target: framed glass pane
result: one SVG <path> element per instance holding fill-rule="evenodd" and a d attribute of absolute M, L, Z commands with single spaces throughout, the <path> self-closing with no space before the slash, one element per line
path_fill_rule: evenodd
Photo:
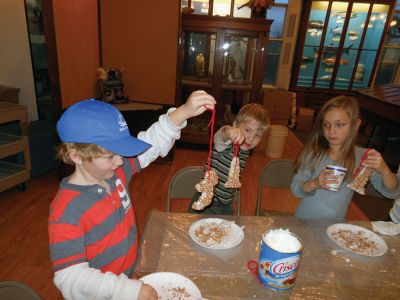
<path fill-rule="evenodd" d="M 396 46 L 400 46 L 400 14 L 394 14 L 390 23 L 389 29 L 387 35 L 385 42 L 385 45 Z"/>
<path fill-rule="evenodd" d="M 214 0 L 213 3 L 213 11 L 212 15 L 215 16 L 230 16 L 231 4 L 231 0 Z"/>
<path fill-rule="evenodd" d="M 368 13 L 371 4 L 359 3 L 354 3 L 352 12 L 351 13 L 349 23 L 346 34 L 345 39 L 345 44 L 344 42 L 345 47 L 349 47 L 352 49 L 359 49 L 360 44 L 362 35 L 364 30 L 364 26 Z M 342 21 L 342 23 L 345 18 L 341 19 L 338 17 L 337 21 Z M 365 39 L 364 43 L 367 41 Z"/>
<path fill-rule="evenodd" d="M 367 87 L 370 78 L 373 65 L 373 63 L 376 59 L 377 51 L 373 50 L 363 50 L 361 54 L 359 62 L 356 69 L 356 72 L 353 85 L 353 89 L 357 89 Z"/>
<path fill-rule="evenodd" d="M 191 6 L 194 10 L 194 14 L 199 14 L 208 15 L 209 5 L 209 1 L 199 0 L 192 0 L 191 2 Z"/>
<path fill-rule="evenodd" d="M 187 7 L 188 7 L 188 0 L 181 0 L 181 6 L 182 8 Z"/>
<path fill-rule="evenodd" d="M 399 66 L 400 58 L 400 48 L 384 48 L 382 56 L 377 72 L 375 81 L 375 85 L 385 84 L 394 82 L 397 70 Z"/>
<path fill-rule="evenodd" d="M 250 1 L 246 0 L 235 0 L 234 5 L 233 16 L 235 17 L 250 18 L 251 16 L 251 9 L 247 6 L 242 6 Z"/>
<path fill-rule="evenodd" d="M 327 26 L 328 30 L 325 36 L 324 47 L 322 53 L 321 61 L 318 72 L 316 86 L 319 87 L 326 87 L 328 82 L 328 88 L 332 77 L 333 68 L 335 63 L 337 54 L 339 49 L 339 45 L 342 35 L 344 34 L 343 29 L 343 23 L 337 23 L 337 21 L 344 20 L 348 6 L 348 3 L 342 2 L 333 2 L 331 11 Z M 344 52 L 348 51 L 349 46 L 345 45 L 344 46 L 343 50 Z"/>
<path fill-rule="evenodd" d="M 288 4 L 288 0 L 275 0 L 274 3 L 277 4 Z"/>
<path fill-rule="evenodd" d="M 379 47 L 380 39 L 383 32 L 389 8 L 389 5 L 374 4 L 371 16 L 368 24 L 367 31 L 364 42 L 363 49 L 373 50 L 377 50 Z"/>
<path fill-rule="evenodd" d="M 356 59 L 358 51 L 358 49 L 356 49 L 348 48 L 347 50 L 342 52 L 342 57 L 341 57 L 338 69 L 335 80 L 334 88 L 339 89 L 348 89 L 350 84 L 350 82 L 354 67 L 354 63 Z M 336 61 L 333 57 L 332 62 Z"/>
<path fill-rule="evenodd" d="M 267 59 L 264 71 L 264 76 L 263 83 L 266 84 L 275 85 L 276 83 L 277 74 L 279 63 L 282 44 L 282 41 L 276 41 L 270 40 L 269 43 L 267 51 Z"/>
<path fill-rule="evenodd" d="M 341 55 L 337 74 L 334 87 L 337 89 L 348 89 L 350 84 L 351 77 L 354 69 L 358 51 L 360 46 L 362 34 L 363 34 L 365 25 L 364 25 L 368 15 L 370 4 L 364 3 L 354 3 L 350 16 L 348 27 L 345 36 L 344 48 Z M 336 15 L 336 24 L 343 26 L 344 20 L 346 15 L 345 13 L 341 14 L 340 13 Z M 333 66 L 336 61 L 336 56 L 323 60 L 326 65 L 329 61 Z"/>
<path fill-rule="evenodd" d="M 234 122 L 235 117 L 242 106 L 250 102 L 250 98 L 251 92 L 247 90 L 235 89 L 223 89 L 221 97 L 222 102 L 225 103 L 224 111 L 223 116 L 223 122 L 221 119 L 217 126 L 220 127 L 228 124 L 230 125 Z"/>
<path fill-rule="evenodd" d="M 184 32 L 183 39 L 184 47 L 182 71 L 183 81 L 187 80 L 208 83 L 206 82 L 211 82 L 213 74 L 214 58 L 215 57 L 216 33 Z"/>
<path fill-rule="evenodd" d="M 240 35 L 227 34 L 225 37 L 224 48 L 223 71 L 223 80 L 224 84 L 237 85 L 250 85 L 253 78 L 254 63 L 256 56 L 256 47 L 257 37 L 240 36 Z"/>
<path fill-rule="evenodd" d="M 286 12 L 286 7 L 271 7 L 267 12 L 267 19 L 271 19 L 274 20 L 271 26 L 270 31 L 270 38 L 282 38 L 283 34 L 284 25 Z"/>
<path fill-rule="evenodd" d="M 328 5 L 328 1 L 314 1 L 311 8 L 307 29 L 306 37 L 304 46 L 302 59 L 300 67 L 298 81 L 297 85 L 300 86 L 311 87 L 315 67 L 316 63 L 316 57 L 318 53 L 321 42 L 321 37 L 324 25 L 324 21 L 326 17 Z"/>

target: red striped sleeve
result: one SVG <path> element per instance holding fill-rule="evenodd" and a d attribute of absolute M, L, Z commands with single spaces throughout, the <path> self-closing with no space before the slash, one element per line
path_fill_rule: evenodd
<path fill-rule="evenodd" d="M 61 224 L 54 223 L 56 224 L 49 224 L 49 238 L 50 244 L 54 244 L 62 242 L 76 239 L 84 236 L 84 233 L 80 227 L 75 225 L 67 224 L 59 223 Z"/>
<path fill-rule="evenodd" d="M 74 261 L 79 261 L 83 260 L 86 261 L 86 258 L 85 253 L 81 253 L 75 255 L 66 257 L 62 259 L 52 261 L 53 268 L 58 268 L 56 267 L 66 264 L 68 264 L 73 265 L 69 263 L 71 262 Z"/>

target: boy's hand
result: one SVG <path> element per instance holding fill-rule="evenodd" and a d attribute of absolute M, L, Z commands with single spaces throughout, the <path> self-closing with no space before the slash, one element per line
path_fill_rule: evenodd
<path fill-rule="evenodd" d="M 236 127 L 232 127 L 232 126 L 227 125 L 223 127 L 222 134 L 223 141 L 226 142 L 229 140 L 231 140 L 233 144 L 240 143 L 238 144 L 242 144 L 244 142 L 245 138 L 245 134 L 242 129 Z"/>
<path fill-rule="evenodd" d="M 185 121 L 189 118 L 200 115 L 208 109 L 213 110 L 215 107 L 216 101 L 212 96 L 201 90 L 199 90 L 192 93 L 188 98 L 187 102 L 174 111 L 169 115 L 170 119 L 178 126 L 179 126 Z"/>
<path fill-rule="evenodd" d="M 138 300 L 156 300 L 158 299 L 158 295 L 154 288 L 151 286 L 147 284 L 143 283 L 140 291 L 138 296 Z"/>

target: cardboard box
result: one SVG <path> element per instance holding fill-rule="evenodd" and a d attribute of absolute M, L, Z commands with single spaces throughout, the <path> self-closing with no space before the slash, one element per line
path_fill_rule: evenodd
<path fill-rule="evenodd" d="M 1 86 L 0 84 L 0 101 L 2 101 L 14 103 L 18 104 L 19 102 L 19 96 L 18 98 L 20 88 L 16 88 L 5 86 Z"/>
<path fill-rule="evenodd" d="M 299 107 L 298 114 L 296 122 L 296 130 L 301 131 L 310 131 L 312 128 L 313 124 L 314 110 L 310 108 L 304 107 Z"/>
<path fill-rule="evenodd" d="M 291 116 L 292 108 L 292 103 L 294 100 L 294 93 L 285 90 L 271 89 L 263 89 L 264 94 L 263 99 L 263 103 L 267 108 L 270 113 L 272 124 L 278 124 L 287 126 L 289 120 Z"/>

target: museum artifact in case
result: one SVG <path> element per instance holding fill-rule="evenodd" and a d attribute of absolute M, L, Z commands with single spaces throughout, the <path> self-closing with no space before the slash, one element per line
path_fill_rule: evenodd
<path fill-rule="evenodd" d="M 371 85 L 380 51 L 388 28 L 390 18 L 388 17 L 393 10 L 394 1 L 315 1 L 307 0 L 303 5 L 304 9 L 301 22 L 302 33 L 299 37 L 296 50 L 296 57 L 291 84 L 291 88 L 296 91 L 313 89 L 330 90 L 349 90 L 363 88 Z"/>

